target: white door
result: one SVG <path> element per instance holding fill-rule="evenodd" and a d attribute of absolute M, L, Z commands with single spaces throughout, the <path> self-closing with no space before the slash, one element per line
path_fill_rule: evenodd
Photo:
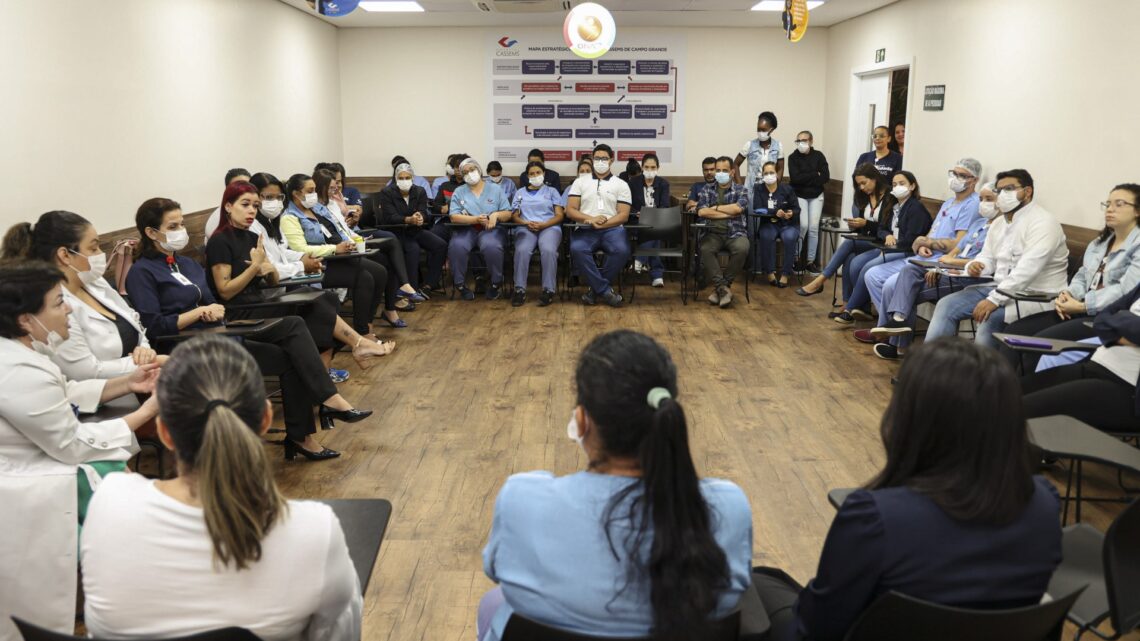
<path fill-rule="evenodd" d="M 853 186 L 850 176 L 855 168 L 855 162 L 859 155 L 873 148 L 872 136 L 875 126 L 888 126 L 891 71 L 882 71 L 855 77 L 852 87 L 852 107 L 849 118 L 846 170 L 841 176 L 832 176 L 844 180 L 843 199 L 841 213 L 843 218 L 849 218 L 853 200 Z"/>

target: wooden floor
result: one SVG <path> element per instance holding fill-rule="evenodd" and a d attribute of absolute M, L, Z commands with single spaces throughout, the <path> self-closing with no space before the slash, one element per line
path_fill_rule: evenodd
<path fill-rule="evenodd" d="M 850 330 L 827 320 L 828 297 L 799 298 L 789 289 L 753 285 L 750 305 L 742 295 L 731 310 L 712 309 L 701 297 L 682 307 L 676 282 L 663 290 L 639 287 L 635 303 L 618 310 L 566 302 L 539 309 L 532 301 L 517 310 L 506 301 L 433 301 L 406 315 L 410 328 L 378 332 L 399 342 L 397 351 L 364 373 L 345 355 L 335 363 L 352 371 L 352 379 L 339 387 L 356 406 L 375 410 L 370 420 L 321 433 L 318 438 L 344 455 L 325 463 L 277 462 L 279 483 L 290 498 L 389 498 L 395 509 L 365 600 L 364 640 L 474 640 L 478 598 L 493 585 L 482 573 L 481 551 L 489 531 L 495 495 L 508 474 L 539 469 L 565 474 L 584 468 L 585 460 L 564 430 L 573 405 L 572 372 L 578 351 L 597 333 L 620 328 L 637 329 L 664 343 L 676 361 L 698 472 L 738 483 L 750 498 L 754 522 L 754 564 L 780 566 L 802 582 L 813 576 L 825 533 L 834 514 L 826 499 L 827 489 L 863 484 L 884 460 L 877 429 L 898 364 L 875 359 L 868 346 L 854 342 Z M 1087 507 L 1084 520 L 1103 529 L 1120 507 Z M 1112 492 L 1115 477 L 1094 471 L 1088 492 Z"/>

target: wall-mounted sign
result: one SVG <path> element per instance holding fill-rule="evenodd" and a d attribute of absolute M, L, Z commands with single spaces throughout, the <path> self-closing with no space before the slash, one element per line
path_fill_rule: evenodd
<path fill-rule="evenodd" d="M 342 17 L 348 15 L 356 9 L 360 0 L 308 0 L 309 6 L 322 15 L 329 17 Z"/>
<path fill-rule="evenodd" d="M 565 43 L 572 53 L 582 58 L 593 59 L 603 56 L 613 45 L 616 35 L 616 25 L 612 16 L 608 10 L 599 4 L 589 2 L 574 7 L 565 18 L 563 33 Z"/>
<path fill-rule="evenodd" d="M 923 106 L 923 111 L 941 111 L 944 109 L 945 95 L 945 85 L 928 85 L 924 87 Z"/>
<path fill-rule="evenodd" d="M 809 11 L 807 5 L 807 0 L 785 0 L 785 10 L 782 15 L 783 25 L 788 37 L 791 42 L 797 42 L 801 40 L 806 33 L 809 20 Z"/>
<path fill-rule="evenodd" d="M 882 48 L 875 51 L 875 63 L 881 63 L 885 61 L 885 48 Z"/>

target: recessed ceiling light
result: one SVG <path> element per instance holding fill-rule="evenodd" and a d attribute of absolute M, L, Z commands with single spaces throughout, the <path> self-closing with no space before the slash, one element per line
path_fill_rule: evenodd
<path fill-rule="evenodd" d="M 369 12 L 425 12 L 424 8 L 417 2 L 413 0 L 364 0 L 359 3 L 359 8 Z"/>
<path fill-rule="evenodd" d="M 782 12 L 785 8 L 785 4 L 784 0 L 762 0 L 751 8 L 752 11 L 778 11 Z M 809 11 L 815 9 L 824 3 L 824 0 L 807 0 L 807 7 Z"/>

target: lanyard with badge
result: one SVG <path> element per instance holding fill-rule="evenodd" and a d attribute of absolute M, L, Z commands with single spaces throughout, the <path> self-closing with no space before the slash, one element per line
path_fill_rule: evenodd
<path fill-rule="evenodd" d="M 201 289 L 187 277 L 181 273 L 174 256 L 172 255 L 166 257 L 166 262 L 171 272 L 172 278 L 183 286 L 192 286 L 198 291 L 198 302 L 201 302 L 202 296 Z"/>
<path fill-rule="evenodd" d="M 1092 290 L 1098 290 L 1104 288 L 1103 279 L 1103 275 L 1110 257 L 1107 253 L 1100 263 L 1090 282 L 1089 289 Z"/>

